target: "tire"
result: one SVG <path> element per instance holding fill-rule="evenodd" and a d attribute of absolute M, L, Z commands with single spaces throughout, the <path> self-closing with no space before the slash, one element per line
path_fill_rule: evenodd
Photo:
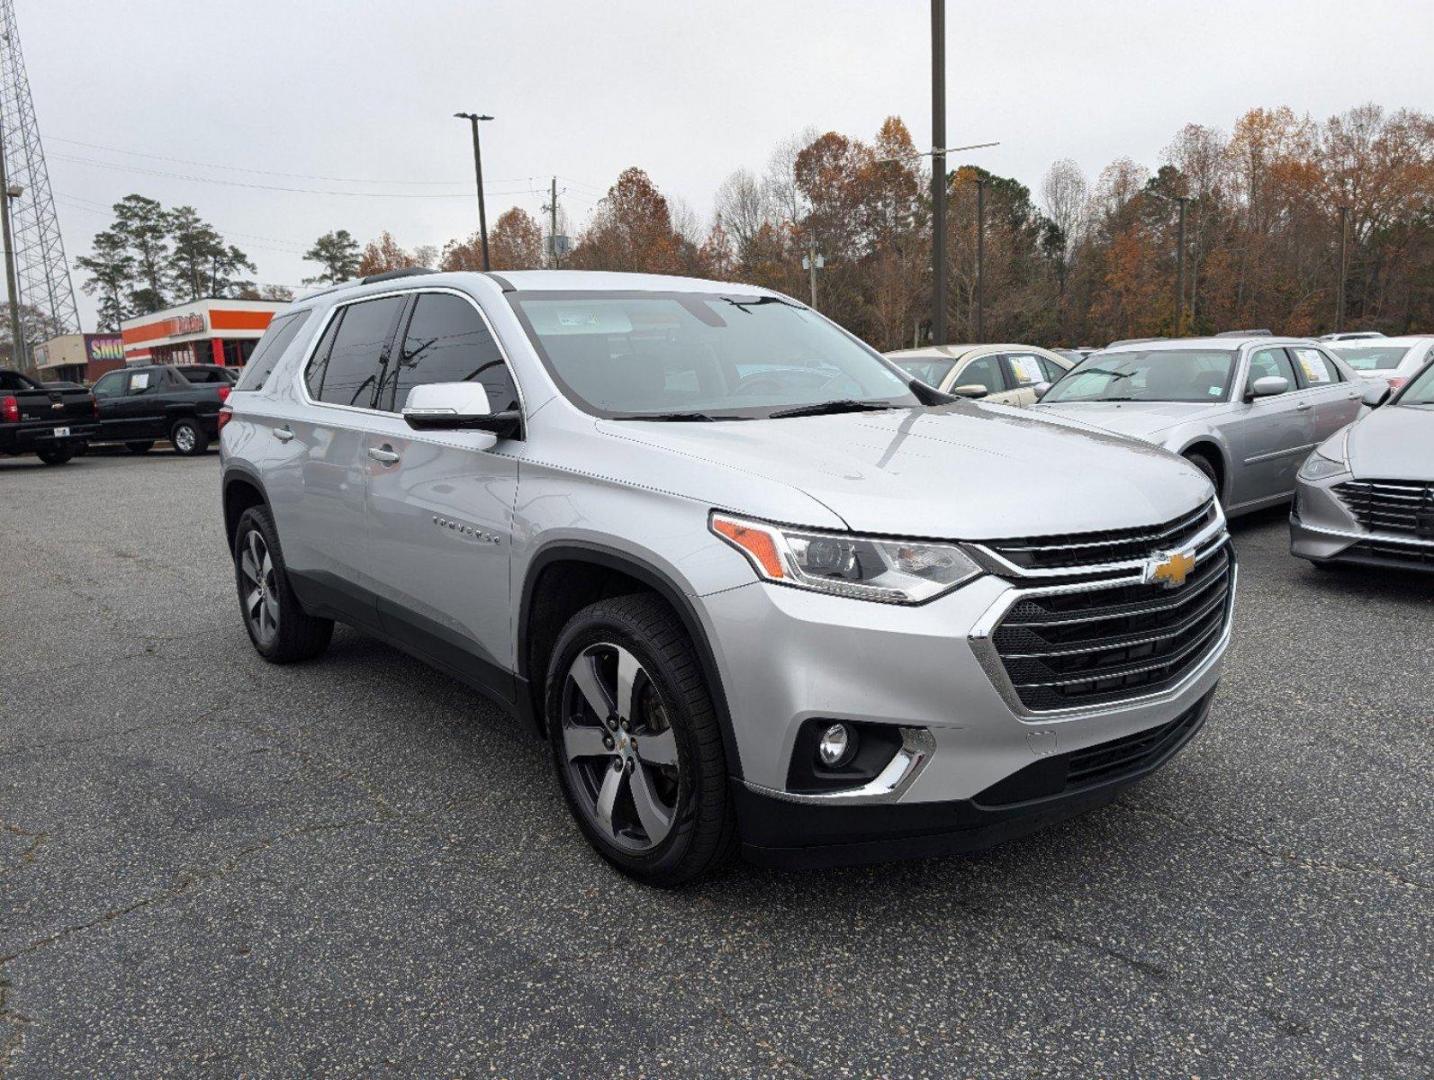
<path fill-rule="evenodd" d="M 726 863 L 735 848 L 736 832 L 722 737 L 716 713 L 692 642 L 669 606 L 649 593 L 603 599 L 575 613 L 559 635 L 545 679 L 545 717 L 559 783 L 574 819 L 593 847 L 620 871 L 649 884 L 670 887 L 694 880 Z M 617 675 L 621 669 L 630 675 L 626 716 L 620 716 L 622 707 Z M 605 718 L 591 705 L 595 699 L 609 708 Z M 606 794 L 607 818 L 600 812 Z"/>
<path fill-rule="evenodd" d="M 1206 454 L 1199 451 L 1193 451 L 1183 456 L 1193 465 L 1205 474 L 1215 488 L 1217 498 L 1223 503 L 1223 495 L 1221 488 L 1219 473 L 1215 465 Z"/>
<path fill-rule="evenodd" d="M 141 455 L 146 453 L 153 449 L 154 443 L 153 439 L 148 441 L 138 441 L 128 442 L 124 444 L 129 453 L 136 455 Z"/>
<path fill-rule="evenodd" d="M 270 662 L 283 665 L 320 656 L 328 647 L 334 627 L 333 620 L 313 617 L 304 612 L 289 582 L 273 521 L 266 507 L 256 506 L 245 510 L 237 525 L 233 552 L 237 595 L 244 624 L 257 653 Z"/>
<path fill-rule="evenodd" d="M 172 425 L 169 437 L 175 451 L 182 456 L 198 456 L 206 451 L 209 440 L 201 426 L 193 418 L 181 418 Z"/>
<path fill-rule="evenodd" d="M 42 462 L 47 465 L 61 465 L 69 461 L 74 455 L 74 448 L 69 446 L 61 446 L 59 447 L 45 447 L 37 450 L 37 455 Z"/>

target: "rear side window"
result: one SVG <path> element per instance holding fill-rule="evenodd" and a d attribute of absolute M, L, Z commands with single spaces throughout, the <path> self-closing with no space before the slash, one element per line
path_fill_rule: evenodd
<path fill-rule="evenodd" d="M 1013 353 L 1006 356 L 1010 376 L 1016 387 L 1023 387 L 1038 384 L 1047 378 L 1040 359 L 1035 354 L 1025 353 Z"/>
<path fill-rule="evenodd" d="M 312 312 L 305 309 L 273 319 L 257 344 L 238 381 L 234 387 L 235 391 L 259 391 Z"/>
<path fill-rule="evenodd" d="M 1292 351 L 1296 361 L 1297 372 L 1302 386 L 1314 386 L 1327 385 L 1341 381 L 1337 368 L 1319 349 L 1310 347 L 1294 347 Z"/>
<path fill-rule="evenodd" d="M 9 391 L 21 391 L 39 388 L 39 384 L 34 382 L 19 372 L 2 371 L 0 375 L 0 390 Z"/>
<path fill-rule="evenodd" d="M 333 404 L 366 408 L 372 408 L 386 345 L 394 322 L 404 302 L 403 297 L 387 297 L 345 305 L 320 348 L 315 354 L 306 373 L 308 391 L 314 399 Z"/>
<path fill-rule="evenodd" d="M 496 342 L 472 304 L 459 296 L 442 293 L 419 293 L 395 362 L 390 362 L 379 408 L 400 412 L 412 387 L 430 383 L 476 381 L 484 386 L 493 412 L 518 408 L 517 391 Z"/>

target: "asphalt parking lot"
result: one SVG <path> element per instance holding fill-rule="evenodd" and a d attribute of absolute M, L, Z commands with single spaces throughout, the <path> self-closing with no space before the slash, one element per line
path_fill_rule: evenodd
<path fill-rule="evenodd" d="M 736 867 L 698 888 L 665 893 L 634 886 L 601 863 L 570 824 L 541 744 L 463 687 L 384 646 L 342 629 L 325 659 L 298 667 L 272 668 L 253 655 L 238 616 L 217 507 L 218 458 L 145 457 L 89 457 L 55 469 L 24 459 L 0 461 L 0 1067 L 4 1076 L 231 1074 L 595 1076 L 1429 1076 L 1434 1069 L 1433 995 L 1434 585 L 1362 572 L 1323 574 L 1289 557 L 1281 512 L 1237 524 L 1241 587 L 1236 637 L 1209 724 L 1182 756 L 1106 809 L 980 857 L 801 874 Z"/>

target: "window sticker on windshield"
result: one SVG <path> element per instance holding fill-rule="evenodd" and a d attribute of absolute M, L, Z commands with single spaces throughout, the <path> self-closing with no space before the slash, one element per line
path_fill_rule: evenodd
<path fill-rule="evenodd" d="M 1329 374 L 1321 356 L 1313 350 L 1305 349 L 1295 349 L 1296 356 L 1308 381 L 1315 383 L 1324 383 L 1329 381 Z"/>
<path fill-rule="evenodd" d="M 1222 386 L 1210 386 L 1207 391 L 1210 396 L 1220 396 L 1222 392 Z"/>
<path fill-rule="evenodd" d="M 1036 357 L 1029 355 L 1012 355 L 1009 359 L 1018 382 L 1022 384 L 1032 384 L 1041 382 L 1044 377 Z"/>

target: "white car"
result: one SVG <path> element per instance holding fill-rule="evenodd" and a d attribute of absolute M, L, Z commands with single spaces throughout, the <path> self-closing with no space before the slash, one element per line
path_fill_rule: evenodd
<path fill-rule="evenodd" d="M 1020 408 L 1034 404 L 1044 389 L 1055 382 L 1073 366 L 1073 362 L 1046 349 L 1021 344 L 937 345 L 884 354 L 909 375 L 941 391 L 969 398 L 979 398 Z"/>
<path fill-rule="evenodd" d="M 1381 336 L 1356 340 L 1341 340 L 1333 343 L 1328 347 L 1362 378 L 1387 382 L 1391 390 L 1399 390 L 1434 357 L 1434 335 L 1419 335 L 1388 337 Z"/>

